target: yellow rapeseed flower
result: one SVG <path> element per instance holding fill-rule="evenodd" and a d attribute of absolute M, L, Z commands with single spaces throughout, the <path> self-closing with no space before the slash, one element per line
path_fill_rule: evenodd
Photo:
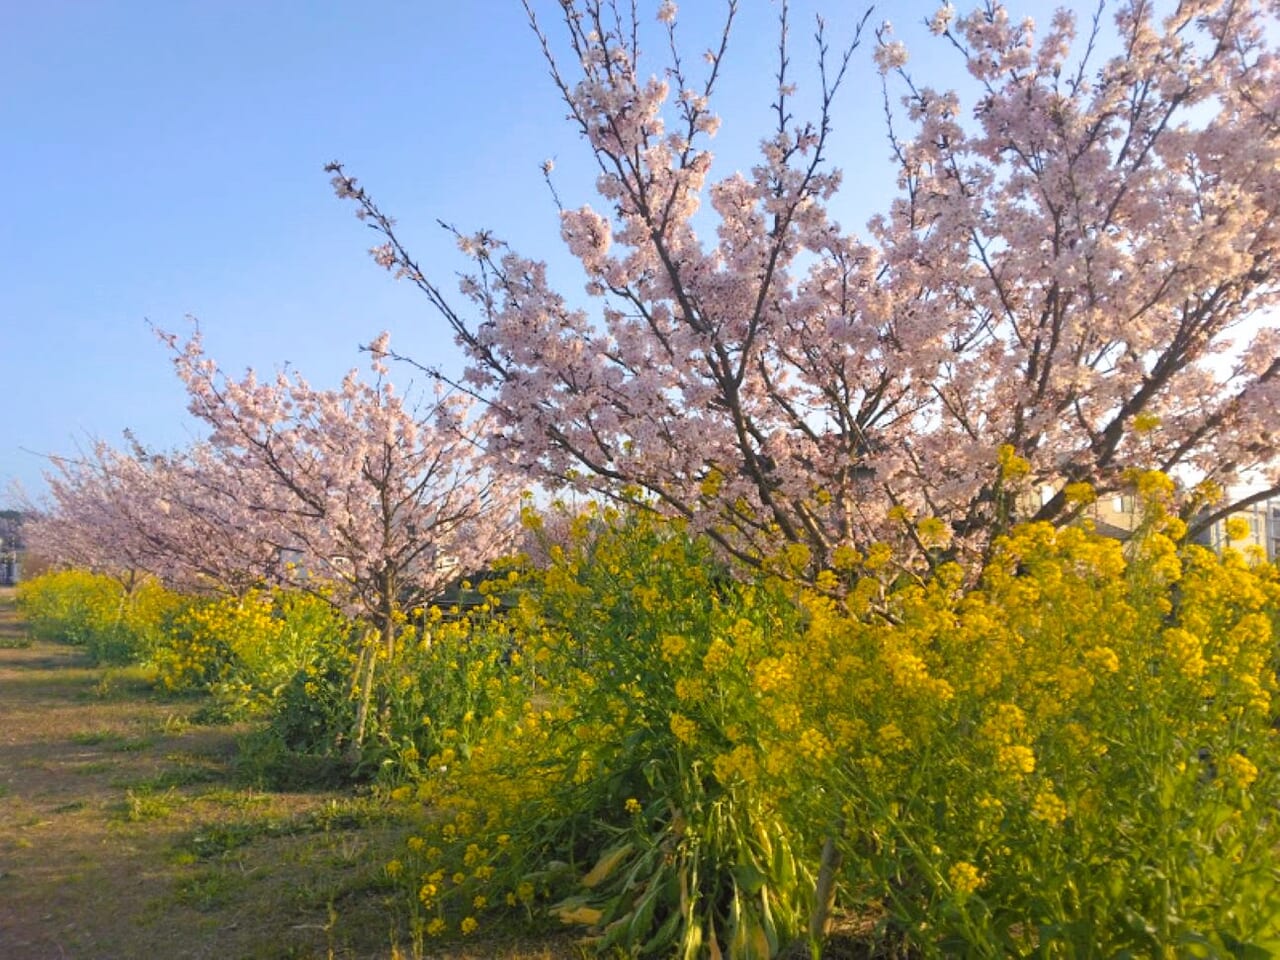
<path fill-rule="evenodd" d="M 1234 541 L 1244 540 L 1250 537 L 1251 531 L 1249 523 L 1245 518 L 1239 517 L 1232 517 L 1225 522 L 1224 529 L 1227 539 Z"/>
<path fill-rule="evenodd" d="M 703 666 L 705 671 L 712 674 L 719 673 L 729 666 L 732 660 L 733 649 L 721 638 L 716 638 L 711 644 L 703 659 Z"/>
<path fill-rule="evenodd" d="M 697 724 L 693 721 L 679 713 L 673 713 L 670 720 L 670 729 L 679 741 L 686 744 L 692 744 L 696 738 L 697 730 Z"/>
<path fill-rule="evenodd" d="M 685 637 L 674 634 L 663 635 L 660 641 L 660 648 L 662 659 L 671 664 L 687 651 L 689 645 Z"/>
<path fill-rule="evenodd" d="M 1234 753 L 1227 758 L 1225 765 L 1233 783 L 1240 788 L 1247 788 L 1257 779 L 1259 771 L 1256 765 L 1241 753 Z"/>
<path fill-rule="evenodd" d="M 1031 471 L 1031 465 L 1027 460 L 1019 456 L 1012 445 L 1006 444 L 999 448 L 998 455 L 1001 477 L 1006 480 L 1018 480 L 1028 475 Z"/>
<path fill-rule="evenodd" d="M 948 871 L 948 879 L 954 891 L 961 897 L 967 897 L 979 888 L 983 882 L 983 878 L 977 867 L 966 861 L 958 861 L 951 866 Z"/>
<path fill-rule="evenodd" d="M 1034 752 L 1028 747 L 1021 745 L 1000 746 L 997 752 L 997 764 L 1004 772 L 1016 775 L 1028 775 L 1034 772 L 1036 764 Z"/>
<path fill-rule="evenodd" d="M 1065 804 L 1052 789 L 1046 786 L 1041 788 L 1034 800 L 1032 806 L 1032 816 L 1045 822 L 1051 826 L 1057 827 L 1064 821 L 1067 815 L 1067 808 Z"/>

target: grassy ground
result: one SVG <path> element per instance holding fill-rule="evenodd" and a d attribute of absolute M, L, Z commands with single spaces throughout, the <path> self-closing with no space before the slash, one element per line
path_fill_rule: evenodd
<path fill-rule="evenodd" d="M 201 703 L 158 698 L 137 668 L 94 668 L 72 647 L 27 639 L 13 609 L 12 590 L 0 590 L 0 957 L 10 960 L 61 958 L 218 958 L 347 958 L 353 960 L 414 956 L 381 872 L 408 830 L 370 799 L 340 792 L 270 792 L 247 787 L 235 774 L 238 728 L 200 726 L 192 721 Z M 542 960 L 579 956 L 570 944 L 474 944 L 426 954 L 456 960 L 490 957 Z"/>

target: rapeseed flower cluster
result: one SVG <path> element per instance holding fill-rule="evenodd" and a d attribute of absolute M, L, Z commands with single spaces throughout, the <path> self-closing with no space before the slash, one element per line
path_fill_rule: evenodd
<path fill-rule="evenodd" d="M 211 690 L 226 710 L 238 715 L 267 715 L 278 708 L 288 685 L 296 681 L 302 683 L 304 697 L 319 701 L 326 695 L 327 668 L 339 657 L 351 625 L 321 597 L 278 590 L 255 590 L 238 597 L 223 597 L 192 602 L 170 624 L 154 655 L 160 685 L 172 692 L 200 689 Z"/>
<path fill-rule="evenodd" d="M 119 579 L 83 570 L 68 569 L 49 572 L 19 584 L 16 595 L 18 605 L 31 632 L 36 636 L 82 646 L 96 663 L 148 662 L 162 639 L 170 621 L 187 603 L 187 599 L 167 589 L 153 578 L 137 575 Z"/>
<path fill-rule="evenodd" d="M 1222 941 L 1261 942 L 1280 931 L 1280 909 L 1214 913 L 1223 896 L 1270 903 L 1276 877 L 1241 871 L 1237 865 L 1280 841 L 1263 797 L 1276 798 L 1274 627 L 1280 591 L 1275 571 L 1240 555 L 1184 546 L 1165 480 L 1134 477 L 1155 505 L 1149 527 L 1127 546 L 1078 528 L 1022 526 L 997 543 L 980 583 L 943 564 L 924 582 L 900 577 L 884 550 L 843 551 L 814 590 L 795 585 L 795 569 L 814 560 L 793 550 L 750 585 L 724 580 L 712 555 L 681 528 L 646 518 L 603 517 L 530 579 L 517 608 L 528 671 L 461 764 L 430 788 L 429 801 L 466 822 L 432 841 L 437 860 L 419 857 L 413 870 L 445 869 L 451 886 L 431 903 L 455 933 L 466 918 L 517 906 L 579 927 L 602 948 L 638 949 L 654 941 L 674 953 L 714 936 L 729 956 L 738 942 L 782 943 L 805 927 L 819 863 L 798 855 L 833 840 L 842 851 L 847 907 L 887 913 L 924 956 L 962 944 L 997 954 L 1066 949 L 1075 929 L 1089 929 L 1090 949 L 1144 951 L 1124 916 L 1167 917 L 1166 896 L 1179 898 L 1178 923 Z M 1186 862 L 1193 847 L 1204 874 L 1178 874 L 1176 890 L 1152 880 L 1159 862 Z M 697 877 L 697 907 L 682 911 L 679 891 Z M 468 842 L 485 851 L 490 873 L 478 877 Z M 499 830 L 512 839 L 501 849 L 484 838 Z"/>

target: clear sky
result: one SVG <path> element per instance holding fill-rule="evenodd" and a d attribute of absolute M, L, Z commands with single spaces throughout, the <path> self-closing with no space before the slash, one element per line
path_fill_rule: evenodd
<path fill-rule="evenodd" d="M 182 333 L 198 317 L 209 353 L 232 373 L 291 364 L 316 385 L 330 385 L 361 360 L 356 348 L 387 328 L 395 347 L 421 359 L 458 368 L 457 351 L 422 296 L 377 268 L 365 252 L 375 239 L 332 194 L 322 165 L 339 158 L 398 220 L 418 259 L 451 291 L 453 273 L 466 267 L 435 219 L 471 230 L 489 227 L 524 253 L 545 257 L 566 292 L 581 283 L 560 251 L 557 214 L 538 167 L 554 157 L 556 185 L 566 206 L 594 200 L 589 153 L 571 129 L 518 0 L 384 0 L 376 4 L 238 0 L 0 0 L 0 169 L 7 187 L 0 227 L 0 492 L 14 480 L 38 496 L 46 453 L 68 454 L 98 438 L 117 443 L 126 427 L 156 448 L 182 445 L 199 435 L 165 354 L 147 324 Z M 775 2 L 744 0 L 717 106 L 725 124 L 715 142 L 717 177 L 749 165 L 768 122 L 777 44 Z M 879 84 L 865 43 L 838 106 L 834 162 L 845 169 L 847 185 L 837 210 L 846 226 L 859 227 L 893 195 Z M 956 81 L 956 58 L 923 38 L 921 23 L 938 5 L 932 0 L 881 1 L 872 22 L 890 18 L 912 48 L 912 67 L 938 86 Z M 793 66 L 802 91 L 813 91 L 813 12 L 825 7 L 834 39 L 848 38 L 863 8 L 857 3 L 793 0 Z M 720 0 L 683 0 L 679 20 L 691 60 L 713 41 L 724 6 Z M 557 1 L 533 0 L 550 29 L 556 27 Z M 1048 13 L 1042 0 L 1012 0 L 1015 12 Z M 663 65 L 656 45 L 648 65 Z"/>

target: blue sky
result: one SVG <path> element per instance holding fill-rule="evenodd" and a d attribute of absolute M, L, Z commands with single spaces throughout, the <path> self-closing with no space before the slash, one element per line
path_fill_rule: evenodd
<path fill-rule="evenodd" d="M 567 206 L 593 200 L 590 156 L 569 125 L 517 0 L 387 0 L 375 5 L 248 0 L 0 0 L 0 167 L 8 187 L 0 227 L 0 495 L 13 480 L 38 496 L 46 453 L 70 453 L 98 438 L 117 443 L 126 427 L 155 447 L 182 445 L 200 434 L 185 412 L 185 396 L 148 324 L 180 332 L 197 316 L 210 354 L 233 373 L 291 364 L 316 385 L 329 385 L 362 360 L 356 348 L 387 328 L 397 349 L 457 369 L 457 352 L 421 295 L 378 269 L 364 252 L 375 239 L 332 194 L 322 165 L 339 158 L 400 222 L 414 252 L 447 290 L 464 264 L 435 219 L 469 230 L 491 228 L 523 252 L 545 257 L 566 292 L 581 284 L 560 250 L 556 212 L 538 167 L 553 156 L 556 186 Z M 749 165 L 767 125 L 776 54 L 775 3 L 744 0 L 717 106 L 725 124 L 714 144 L 718 176 Z M 894 191 L 870 42 L 858 54 L 838 109 L 833 160 L 847 172 L 839 216 L 851 228 L 885 206 Z M 912 48 L 914 69 L 936 84 L 954 83 L 956 62 L 938 43 L 916 42 L 934 0 L 881 2 L 874 21 L 889 17 Z M 815 88 L 811 40 L 814 9 L 825 7 L 834 37 L 847 37 L 862 8 L 856 4 L 795 0 L 793 64 L 802 92 Z M 692 60 L 712 41 L 724 5 L 717 0 L 683 0 L 680 20 Z M 559 3 L 534 0 L 552 28 Z M 1014 11 L 1048 6 L 1014 2 Z"/>

